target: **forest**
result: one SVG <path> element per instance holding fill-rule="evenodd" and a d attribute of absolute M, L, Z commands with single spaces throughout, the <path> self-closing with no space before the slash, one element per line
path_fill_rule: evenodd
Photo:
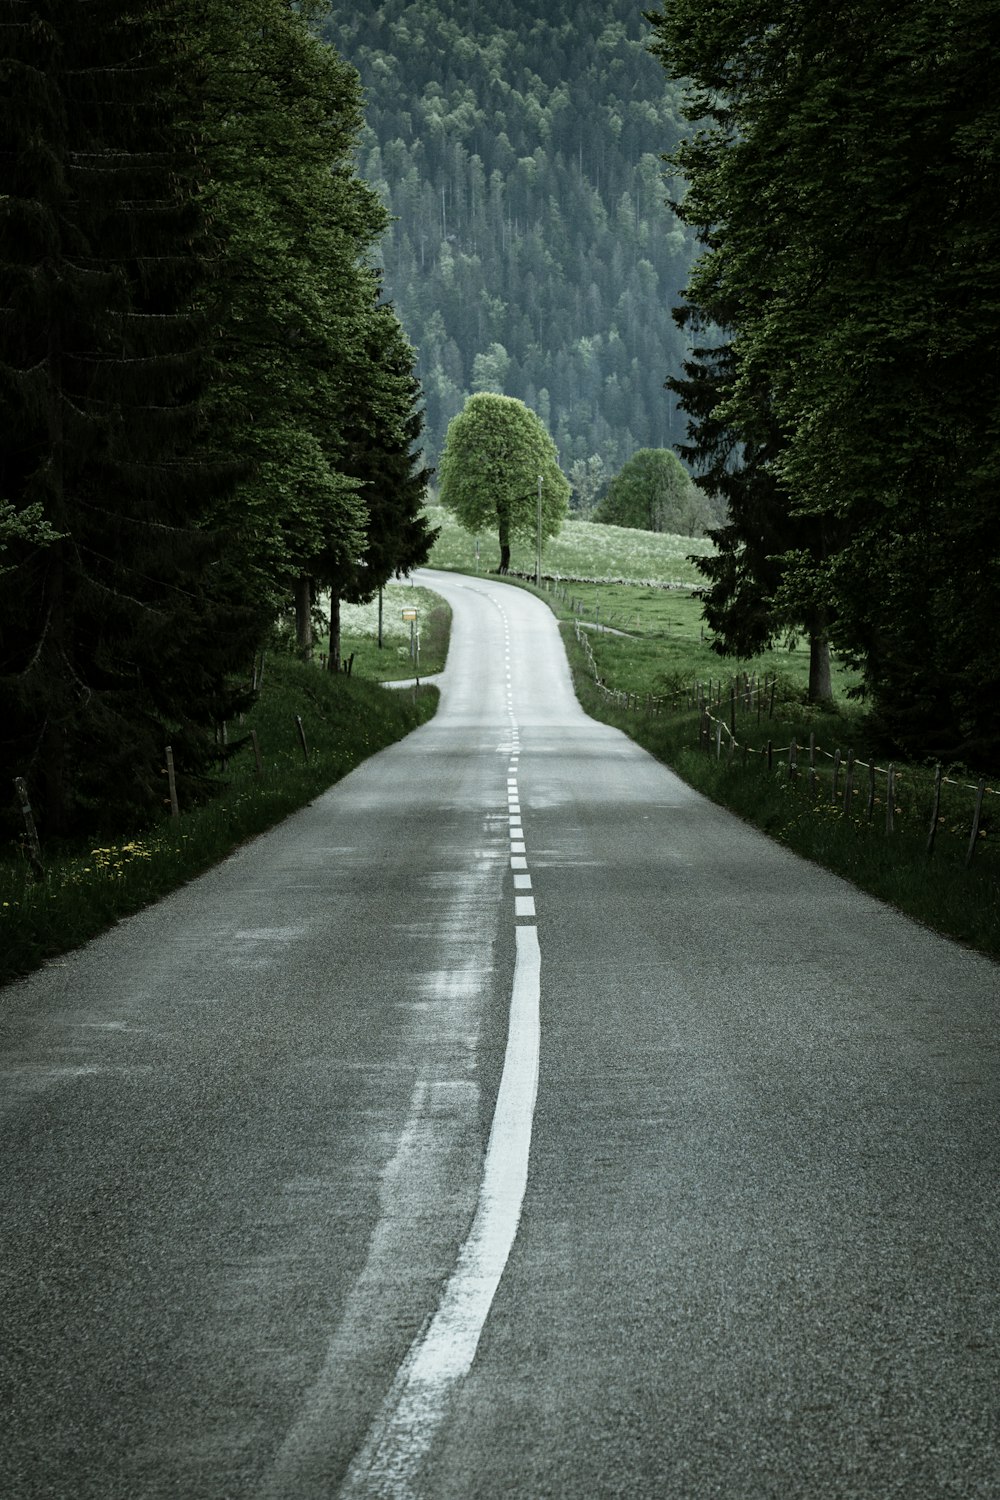
<path fill-rule="evenodd" d="M 0 820 L 12 814 L 11 782 L 23 777 L 48 838 L 141 825 L 162 812 L 164 745 L 168 743 L 188 802 L 212 790 L 224 726 L 251 700 L 256 658 L 294 598 L 304 641 L 319 588 L 331 595 L 334 643 L 337 600 L 370 597 L 387 578 L 426 559 L 433 534 L 421 512 L 427 478 L 419 456 L 421 420 L 412 351 L 382 291 L 373 251 L 388 221 L 378 198 L 357 174 L 352 157 L 363 120 L 358 75 L 282 0 L 173 0 L 153 10 L 139 0 L 93 0 L 84 26 L 72 0 L 4 0 L 0 7 L 0 576 Z"/>
<path fill-rule="evenodd" d="M 685 357 L 686 339 L 671 317 L 692 258 L 695 234 L 668 207 L 662 155 L 677 146 L 682 128 L 681 86 L 669 81 L 648 51 L 651 31 L 634 0 L 471 3 L 467 0 L 395 0 L 369 7 L 334 1 L 326 27 L 341 54 L 358 68 L 366 93 L 366 121 L 357 162 L 395 220 L 381 243 L 387 291 L 418 354 L 418 370 L 424 392 L 428 461 L 437 463 L 448 423 L 472 391 L 494 391 L 524 400 L 552 433 L 579 505 L 591 502 L 603 483 L 639 448 L 667 448 L 684 436 L 684 423 L 663 383 Z"/>

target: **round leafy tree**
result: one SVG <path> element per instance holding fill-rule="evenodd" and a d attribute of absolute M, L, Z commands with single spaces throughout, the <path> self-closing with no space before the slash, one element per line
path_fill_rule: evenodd
<path fill-rule="evenodd" d="M 631 528 L 690 535 L 700 534 L 711 519 L 706 499 L 693 483 L 677 456 L 669 449 L 639 449 L 610 482 L 606 496 L 592 514 L 595 521 Z"/>
<path fill-rule="evenodd" d="M 556 536 L 567 513 L 570 487 L 559 466 L 555 444 L 537 415 L 517 399 L 489 392 L 471 395 L 461 412 L 450 422 L 440 463 L 440 502 L 453 512 L 464 529 L 474 533 L 496 529 L 500 548 L 500 572 L 508 571 L 512 537 L 535 538 L 538 531 L 539 483 L 541 479 L 541 538 Z"/>

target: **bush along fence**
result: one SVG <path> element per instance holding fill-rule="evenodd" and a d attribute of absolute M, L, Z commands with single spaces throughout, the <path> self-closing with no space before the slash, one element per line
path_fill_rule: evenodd
<path fill-rule="evenodd" d="M 926 855 L 932 856 L 941 829 L 967 837 L 965 863 L 967 867 L 994 829 L 988 799 L 1000 796 L 1000 788 L 948 775 L 940 763 L 932 770 L 859 760 L 852 748 L 825 750 L 811 731 L 806 741 L 775 745 L 771 739 L 755 746 L 745 736 L 746 726 L 774 718 L 777 677 L 744 673 L 727 681 L 696 682 L 666 695 L 642 694 L 611 689 L 599 676 L 590 642 L 576 621 L 575 633 L 598 690 L 619 709 L 654 716 L 668 712 L 697 714 L 698 747 L 717 760 L 746 766 L 753 762 L 792 785 L 807 789 L 816 801 L 828 797 L 830 807 L 845 816 L 862 816 L 869 826 L 882 819 L 887 835 L 897 830 L 897 820 L 912 828 L 919 817 L 926 820 Z"/>

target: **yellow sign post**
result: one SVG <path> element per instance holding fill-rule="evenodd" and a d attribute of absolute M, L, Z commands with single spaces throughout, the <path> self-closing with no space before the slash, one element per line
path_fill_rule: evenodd
<path fill-rule="evenodd" d="M 419 685 L 419 631 L 417 626 L 418 610 L 414 607 L 401 609 L 402 619 L 410 623 L 410 654 L 415 666 L 415 676 Z"/>

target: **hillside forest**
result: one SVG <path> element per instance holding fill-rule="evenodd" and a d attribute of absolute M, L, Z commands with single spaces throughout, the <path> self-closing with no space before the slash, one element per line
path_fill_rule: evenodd
<path fill-rule="evenodd" d="M 448 423 L 473 391 L 494 391 L 520 399 L 543 419 L 574 487 L 573 505 L 588 507 L 603 484 L 639 448 L 668 448 L 685 434 L 683 420 L 663 386 L 667 374 L 680 369 L 687 343 L 671 316 L 693 255 L 694 233 L 667 207 L 662 156 L 680 141 L 682 88 L 668 79 L 649 52 L 650 30 L 634 0 L 551 0 L 544 7 L 519 0 L 392 0 L 369 7 L 333 0 L 326 31 L 342 55 L 358 68 L 367 97 L 358 166 L 395 219 L 381 243 L 387 289 L 419 358 L 429 462 L 437 464 Z"/>

